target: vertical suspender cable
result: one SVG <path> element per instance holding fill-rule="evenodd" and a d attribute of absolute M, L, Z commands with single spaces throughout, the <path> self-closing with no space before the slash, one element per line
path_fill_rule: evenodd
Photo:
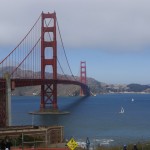
<path fill-rule="evenodd" d="M 68 66 L 72 76 L 74 79 L 75 80 L 76 80 L 75 76 L 73 74 L 70 66 L 69 63 L 66 53 L 65 49 L 62 38 L 59 26 L 57 18 L 56 17 L 56 21 L 59 33 L 62 45 L 66 59 Z"/>

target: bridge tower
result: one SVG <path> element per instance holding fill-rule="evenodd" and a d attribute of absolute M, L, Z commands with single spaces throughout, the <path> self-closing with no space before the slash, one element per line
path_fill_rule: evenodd
<path fill-rule="evenodd" d="M 86 62 L 85 61 L 81 61 L 80 64 L 80 82 L 86 84 Z M 85 92 L 84 93 L 85 89 L 81 88 L 80 91 L 80 96 L 84 96 Z"/>
<path fill-rule="evenodd" d="M 54 110 L 57 110 L 57 86 L 56 82 L 57 78 L 57 49 L 56 32 L 56 13 L 48 13 L 46 14 L 42 12 L 41 23 L 41 78 L 42 80 L 46 79 L 46 75 L 45 70 L 46 72 L 46 66 L 48 66 L 52 68 L 52 78 L 54 81 L 54 82 L 50 84 L 44 83 L 41 86 L 41 97 L 40 110 L 43 111 L 50 108 Z M 47 33 L 50 35 L 52 35 L 51 40 L 47 41 L 45 38 L 45 33 Z M 52 53 L 52 57 L 51 58 L 47 58 L 46 55 L 46 47 L 48 51 L 51 51 L 48 53 Z M 46 25 L 45 23 L 46 19 L 52 21 L 52 24 L 50 25 Z"/>

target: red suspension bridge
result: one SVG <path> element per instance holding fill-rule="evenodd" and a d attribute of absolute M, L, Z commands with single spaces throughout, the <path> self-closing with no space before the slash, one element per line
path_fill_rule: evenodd
<path fill-rule="evenodd" d="M 91 95 L 88 87 L 86 84 L 86 63 L 81 61 L 80 70 L 80 80 L 77 80 L 72 73 L 70 65 L 69 65 L 62 38 L 59 27 L 57 18 L 56 17 L 56 13 L 42 13 L 28 33 L 26 35 L 16 47 L 16 48 L 9 53 L 0 63 L 0 126 L 4 127 L 9 125 L 9 119 L 10 104 L 11 90 L 13 90 L 17 87 L 32 86 L 40 85 L 41 87 L 40 95 L 41 95 L 40 107 L 40 111 L 43 112 L 51 108 L 54 111 L 58 111 L 57 98 L 57 84 L 70 84 L 77 85 L 81 87 L 80 95 Z M 61 44 L 64 55 L 65 60 L 71 74 L 71 76 L 66 75 L 61 64 L 65 64 L 64 60 L 61 62 L 62 53 L 60 59 L 58 56 L 59 51 L 56 49 L 61 47 L 58 44 L 57 34 L 59 34 Z"/>

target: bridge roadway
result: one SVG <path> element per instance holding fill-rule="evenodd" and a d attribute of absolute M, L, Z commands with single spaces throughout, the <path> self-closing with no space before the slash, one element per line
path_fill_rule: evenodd
<path fill-rule="evenodd" d="M 69 84 L 76 85 L 80 86 L 83 90 L 85 95 L 88 95 L 86 96 L 90 95 L 90 92 L 87 85 L 78 81 L 69 80 L 57 79 L 58 80 L 50 79 L 29 79 L 17 78 L 13 78 L 12 80 L 11 78 L 12 89 L 14 89 L 16 87 L 32 86 L 41 85 L 52 84 L 56 83 L 57 84 Z M 0 81 L 1 83 L 5 83 L 5 79 L 2 79 L 1 77 Z M 2 84 L 1 85 L 2 87 Z"/>
<path fill-rule="evenodd" d="M 41 79 L 19 79 L 15 78 L 17 79 L 11 79 L 12 83 L 13 81 L 15 82 L 15 86 L 18 87 L 26 86 L 41 85 L 52 84 L 50 83 L 54 84 L 52 83 L 61 84 L 69 84 L 78 85 L 83 87 L 87 87 L 88 86 L 78 81 L 68 80 L 56 79 L 58 80 L 50 79 L 43 79 L 45 80 Z"/>

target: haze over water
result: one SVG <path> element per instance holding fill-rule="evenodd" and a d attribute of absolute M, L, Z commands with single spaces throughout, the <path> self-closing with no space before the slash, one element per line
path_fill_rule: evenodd
<path fill-rule="evenodd" d="M 58 97 L 58 105 L 60 110 L 68 111 L 71 113 L 67 115 L 37 115 L 33 116 L 28 114 L 28 112 L 39 110 L 40 102 L 40 97 L 27 97 L 21 96 L 23 97 L 12 96 L 12 124 L 15 125 L 60 125 L 64 126 L 64 133 L 66 140 L 73 136 L 77 140 L 85 141 L 88 136 L 92 142 L 97 142 L 97 144 L 106 143 L 115 144 L 134 143 L 139 141 L 141 142 L 150 139 L 150 122 L 149 118 L 150 114 L 150 94 L 108 94 L 104 95 L 100 95 L 93 97 L 88 97 L 84 98 L 80 97 Z M 121 109 L 122 106 L 125 111 L 123 114 L 119 113 Z"/>

